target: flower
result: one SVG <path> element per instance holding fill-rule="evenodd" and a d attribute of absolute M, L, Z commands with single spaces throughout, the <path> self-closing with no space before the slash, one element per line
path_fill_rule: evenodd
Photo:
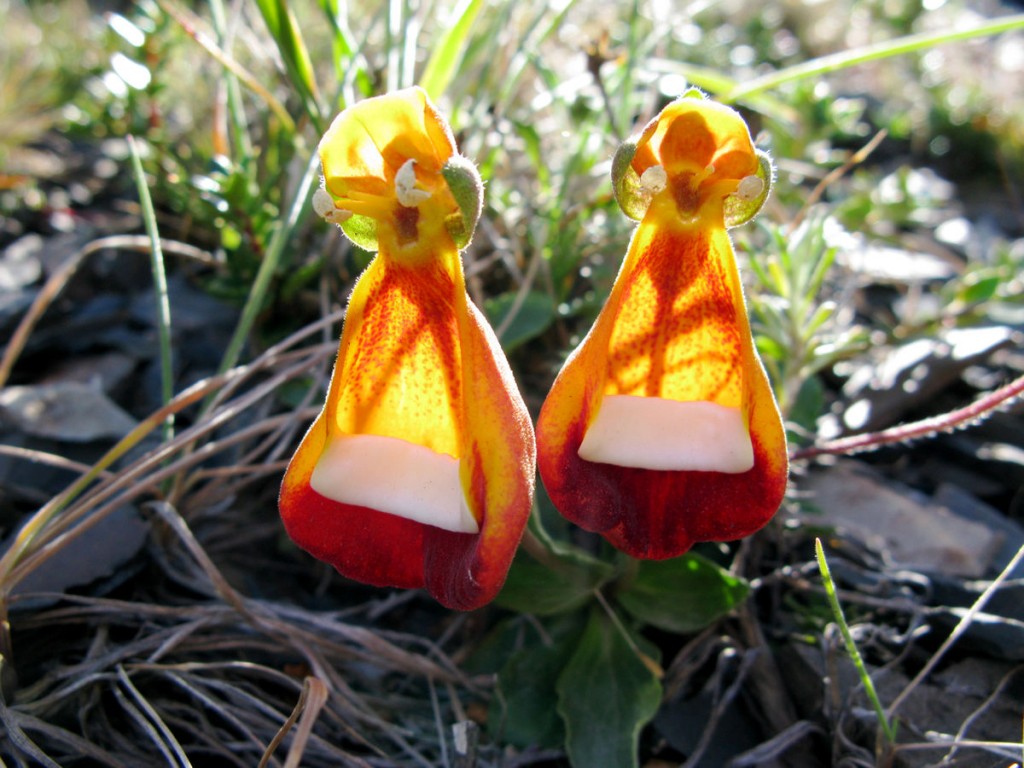
<path fill-rule="evenodd" d="M 457 154 L 451 131 L 423 90 L 416 87 L 363 101 L 339 114 L 319 144 L 325 184 L 313 198 L 317 213 L 339 226 L 358 245 L 379 252 L 353 288 L 326 403 L 288 465 L 278 504 L 287 532 L 298 545 L 352 579 L 379 586 L 424 587 L 440 602 L 453 609 L 470 610 L 489 602 L 501 588 L 531 509 L 535 472 L 535 444 L 531 420 L 493 331 L 467 296 L 459 251 L 469 240 L 480 212 L 482 186 L 473 164 Z"/>
<path fill-rule="evenodd" d="M 622 210 L 640 222 L 606 304 L 587 336 L 567 359 L 543 405 L 537 425 L 539 471 L 550 498 L 562 514 L 585 529 L 599 532 L 616 547 L 638 558 L 660 559 L 683 555 L 695 542 L 736 540 L 762 527 L 776 513 L 785 491 L 788 469 L 785 434 L 773 393 L 753 343 L 734 254 L 726 228 L 751 219 L 766 199 L 772 175 L 770 159 L 753 147 L 747 127 L 736 112 L 693 91 L 669 104 L 640 134 L 621 146 L 613 162 L 613 185 Z"/>

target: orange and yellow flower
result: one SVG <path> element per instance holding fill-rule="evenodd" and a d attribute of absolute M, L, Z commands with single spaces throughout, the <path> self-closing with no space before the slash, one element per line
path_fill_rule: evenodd
<path fill-rule="evenodd" d="M 425 587 L 442 605 L 468 611 L 489 602 L 502 586 L 531 509 L 535 472 L 535 443 L 531 421 L 495 335 L 466 292 L 459 250 L 468 243 L 480 212 L 482 187 L 474 166 L 458 154 L 450 128 L 422 89 L 412 88 L 361 102 L 339 114 L 319 145 L 325 184 L 314 197 L 314 207 L 360 246 L 379 252 L 353 288 L 326 405 L 303 439 L 285 474 L 278 505 L 288 534 L 301 547 L 352 579 L 379 586 Z"/>
<path fill-rule="evenodd" d="M 661 559 L 684 554 L 695 542 L 736 540 L 762 527 L 776 513 L 785 492 L 788 470 L 785 434 L 775 399 L 753 343 L 736 262 L 726 228 L 751 219 L 766 199 L 772 175 L 769 158 L 754 148 L 747 127 L 736 112 L 692 92 L 668 105 L 641 133 L 620 147 L 613 164 L 613 182 L 621 208 L 640 222 L 606 304 L 588 335 L 565 363 L 543 405 L 537 425 L 539 470 L 554 505 L 571 521 L 605 536 L 617 548 L 639 558 Z"/>

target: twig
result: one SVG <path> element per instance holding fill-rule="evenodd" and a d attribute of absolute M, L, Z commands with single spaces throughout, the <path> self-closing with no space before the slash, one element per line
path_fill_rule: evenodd
<path fill-rule="evenodd" d="M 292 712 L 268 745 L 257 767 L 266 768 L 274 752 L 302 715 L 302 720 L 286 759 L 285 768 L 297 767 L 311 734 L 311 727 L 327 700 L 328 693 L 325 684 L 315 677 L 306 676 L 300 696 Z"/>
<path fill-rule="evenodd" d="M 802 207 L 792 219 L 787 228 L 790 233 L 796 230 L 809 211 L 819 200 L 827 188 L 855 167 L 865 161 L 868 157 L 888 135 L 888 131 L 883 128 L 876 133 L 865 145 L 853 153 L 842 165 L 835 168 L 823 177 L 807 197 Z"/>
<path fill-rule="evenodd" d="M 1024 561 L 1024 546 L 1022 546 L 1001 572 L 988 586 L 966 612 L 953 630 L 940 647 L 924 665 L 918 673 L 894 700 L 889 708 L 888 712 L 890 719 L 899 707 L 922 681 L 930 674 L 949 650 L 967 630 L 977 615 L 981 613 L 988 601 L 1016 569 L 1020 563 Z"/>
<path fill-rule="evenodd" d="M 80 474 L 90 470 L 90 466 L 59 455 L 39 450 L 30 449 L 19 446 L 0 444 L 0 455 L 5 455 L 35 464 L 47 465 Z M 105 470 L 97 476 L 105 479 L 113 477 L 113 473 Z"/>
<path fill-rule="evenodd" d="M 608 46 L 609 37 L 606 30 L 601 38 L 589 46 L 587 52 L 587 68 L 599 89 L 609 125 L 617 143 L 621 143 L 624 138 L 617 124 L 616 118 L 609 94 L 601 71 L 602 65 L 607 62 L 615 59 L 609 55 Z"/>
<path fill-rule="evenodd" d="M 964 720 L 957 732 L 949 752 L 944 759 L 944 763 L 951 763 L 955 757 L 958 749 L 966 742 L 965 736 L 978 719 L 1002 696 L 1008 685 L 1022 669 L 1018 667 L 1005 674 L 994 690 L 973 713 Z M 1024 753 L 1024 742 L 1020 748 Z"/>
<path fill-rule="evenodd" d="M 512 304 L 494 331 L 500 341 L 514 321 L 531 289 L 536 278 L 542 260 L 542 249 L 536 249 L 533 254 L 528 265 L 526 274 L 514 297 Z"/>

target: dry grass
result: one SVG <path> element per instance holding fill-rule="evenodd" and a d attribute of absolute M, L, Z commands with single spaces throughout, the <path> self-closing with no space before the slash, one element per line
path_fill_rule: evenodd
<path fill-rule="evenodd" d="M 301 754 L 306 765 L 435 765 L 444 751 L 449 714 L 480 695 L 480 682 L 467 678 L 429 632 L 386 628 L 437 621 L 438 616 L 418 611 L 414 594 L 381 599 L 362 591 L 344 609 L 320 610 L 314 603 L 321 595 L 306 566 L 289 568 L 277 554 L 282 535 L 272 509 L 284 457 L 316 411 L 308 407 L 277 415 L 274 395 L 284 383 L 317 372 L 322 378 L 333 355 L 335 342 L 298 346 L 340 321 L 336 313 L 265 352 L 252 362 L 180 394 L 169 409 L 193 423 L 170 441 L 126 460 L 65 504 L 40 511 L 46 520 L 4 577 L 11 630 L 4 643 L 5 696 L 0 712 L 7 733 L 0 750 L 11 765 L 70 765 L 82 760 L 113 766 L 178 765 L 294 765 Z M 39 569 L 60 568 L 62 552 L 104 518 L 127 505 L 143 509 L 151 532 L 116 597 L 18 592 L 18 584 Z M 449 619 L 448 636 L 457 635 L 467 617 Z"/>

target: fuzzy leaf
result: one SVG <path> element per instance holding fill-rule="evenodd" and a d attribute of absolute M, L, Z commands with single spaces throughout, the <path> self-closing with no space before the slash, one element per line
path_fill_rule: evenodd
<path fill-rule="evenodd" d="M 565 612 L 581 606 L 593 597 L 593 591 L 608 578 L 612 570 L 610 566 L 598 563 L 590 567 L 583 564 L 571 562 L 569 558 L 559 559 L 559 568 L 552 569 L 537 562 L 521 551 L 513 563 L 503 588 L 496 599 L 498 605 L 514 611 L 542 616 Z"/>
<path fill-rule="evenodd" d="M 503 741 L 522 748 L 531 746 L 556 747 L 564 741 L 565 729 L 556 707 L 556 682 L 577 646 L 584 623 L 584 613 L 560 617 L 552 622 L 546 622 L 544 639 L 539 638 L 510 656 L 498 675 L 499 695 L 492 698 L 488 719 L 490 732 L 502 734 Z"/>
<path fill-rule="evenodd" d="M 732 609 L 746 597 L 750 587 L 746 582 L 733 576 L 706 558 L 691 552 L 681 557 L 660 561 L 640 561 L 635 578 L 617 595 L 619 602 L 628 612 L 641 621 L 671 632 L 690 633 L 701 630 Z"/>
<path fill-rule="evenodd" d="M 656 714 L 661 699 L 662 688 L 652 666 L 640 657 L 615 624 L 605 614 L 594 610 L 575 651 L 557 681 L 558 709 L 565 722 L 567 751 L 573 767 L 613 766 L 624 768 L 638 765 L 638 739 L 640 728 Z"/>
<path fill-rule="evenodd" d="M 530 291 L 516 310 L 516 314 L 506 327 L 506 317 L 515 307 L 517 297 L 515 292 L 508 292 L 486 300 L 484 304 L 485 313 L 495 328 L 501 330 L 500 340 L 503 348 L 508 351 L 544 332 L 555 319 L 556 311 L 555 304 L 550 295 L 537 291 Z"/>

